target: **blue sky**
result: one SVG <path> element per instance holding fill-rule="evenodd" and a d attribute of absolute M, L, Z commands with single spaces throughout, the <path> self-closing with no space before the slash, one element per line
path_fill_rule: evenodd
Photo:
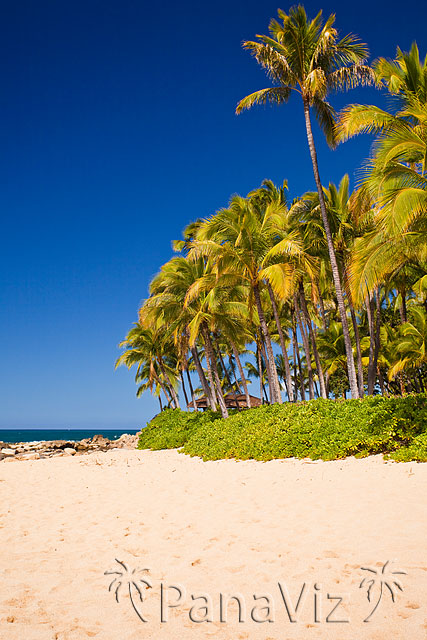
<path fill-rule="evenodd" d="M 279 183 L 287 177 L 292 197 L 314 187 L 306 141 L 301 106 L 296 98 L 282 108 L 259 108 L 238 117 L 233 114 L 236 103 L 243 96 L 269 83 L 253 59 L 241 49 L 241 41 L 266 32 L 269 19 L 276 15 L 277 1 L 221 0 L 209 5 L 191 0 L 155 4 L 128 0 L 22 1 L 2 3 L 0 46 L 0 200 L 2 216 L 2 250 L 0 254 L 1 347 L 0 428 L 51 427 L 99 427 L 138 428 L 156 412 L 159 404 L 147 394 L 137 401 L 132 372 L 113 369 L 118 343 L 136 319 L 138 305 L 145 296 L 150 279 L 171 254 L 170 243 L 193 218 L 206 216 L 227 203 L 232 192 L 246 193 L 268 177 Z M 340 33 L 354 32 L 370 45 L 371 56 L 393 56 L 397 45 L 406 50 L 417 39 L 422 54 L 426 53 L 425 30 L 427 6 L 418 2 L 416 11 L 406 12 L 403 4 L 389 1 L 309 2 L 304 5 L 311 16 L 321 7 L 327 15 L 335 10 Z M 366 137 L 351 141 L 332 153 L 317 134 L 322 181 L 337 181 L 348 171 L 353 181 L 372 141 Z M 349 102 L 386 103 L 384 97 L 370 88 L 331 98 L 337 109 Z"/>

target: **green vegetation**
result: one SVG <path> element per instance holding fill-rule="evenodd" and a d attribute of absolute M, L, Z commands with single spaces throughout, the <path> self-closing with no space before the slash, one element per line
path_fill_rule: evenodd
<path fill-rule="evenodd" d="M 142 430 L 138 445 L 138 449 L 150 449 L 155 450 L 177 448 L 182 447 L 195 432 L 202 426 L 207 423 L 213 422 L 220 414 L 209 411 L 201 413 L 192 413 L 180 411 L 179 409 L 166 409 L 149 422 L 146 428 Z"/>
<path fill-rule="evenodd" d="M 427 462 L 427 429 L 424 432 L 414 438 L 408 446 L 399 448 L 388 457 L 399 462 L 407 462 L 412 461 L 423 462 Z"/>
<path fill-rule="evenodd" d="M 407 395 L 403 398 L 375 396 L 359 400 L 337 401 L 319 399 L 302 404 L 272 405 L 235 413 L 225 420 L 210 412 L 191 414 L 177 410 L 165 411 L 148 424 L 141 434 L 139 448 L 157 449 L 182 447 L 183 452 L 193 456 L 199 456 L 206 460 L 229 458 L 265 460 L 292 457 L 331 460 L 353 455 L 362 456 L 380 453 L 392 453 L 393 459 L 403 461 L 412 460 L 427 461 L 427 395 Z"/>

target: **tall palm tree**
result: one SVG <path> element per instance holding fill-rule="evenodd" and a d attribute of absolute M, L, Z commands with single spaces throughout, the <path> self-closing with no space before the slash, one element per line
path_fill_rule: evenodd
<path fill-rule="evenodd" d="M 372 84 L 374 77 L 371 68 L 363 63 L 368 54 L 368 48 L 353 35 L 347 35 L 340 39 L 334 25 L 336 16 L 332 15 L 323 23 L 321 11 L 313 20 L 308 20 L 304 7 L 298 6 L 291 9 L 288 16 L 282 9 L 278 11 L 279 21 L 272 19 L 269 26 L 269 36 L 258 35 L 259 42 L 247 41 L 242 44 L 257 60 L 277 86 L 260 90 L 245 97 L 237 106 L 237 113 L 254 105 L 267 103 L 280 104 L 287 102 L 293 90 L 300 94 L 303 106 L 307 137 L 320 204 L 322 220 L 324 225 L 339 311 L 342 323 L 346 350 L 348 374 L 352 397 L 359 398 L 359 393 L 342 287 L 329 224 L 318 164 L 311 122 L 311 109 L 313 109 L 329 144 L 334 146 L 334 109 L 325 99 L 330 90 L 344 90 L 362 84 Z"/>

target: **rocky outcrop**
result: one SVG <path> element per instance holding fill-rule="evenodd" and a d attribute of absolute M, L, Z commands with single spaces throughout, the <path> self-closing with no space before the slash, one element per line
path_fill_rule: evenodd
<path fill-rule="evenodd" d="M 99 434 L 90 438 L 75 442 L 64 440 L 36 442 L 37 443 L 6 443 L 0 442 L 0 461 L 27 460 L 32 460 L 63 456 L 72 456 L 116 449 L 135 449 L 138 442 L 139 435 L 123 434 L 118 440 L 110 440 Z"/>

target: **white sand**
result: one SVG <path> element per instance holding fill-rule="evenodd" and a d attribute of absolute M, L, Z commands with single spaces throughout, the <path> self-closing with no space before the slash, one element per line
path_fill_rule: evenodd
<path fill-rule="evenodd" d="M 85 456 L 20 462 L 0 463 L 1 527 L 0 638 L 6 640 L 79 640 L 92 637 L 101 640 L 184 640 L 198 638 L 268 640 L 314 639 L 349 640 L 420 640 L 427 637 L 427 525 L 426 510 L 427 464 L 385 464 L 380 456 L 359 460 L 310 463 L 292 460 L 265 463 L 226 461 L 204 463 L 173 451 L 154 452 L 116 451 Z M 148 568 L 150 573 L 134 574 L 133 579 L 148 578 L 153 588 L 144 590 L 144 602 L 137 605 L 147 623 L 142 622 L 131 607 L 126 576 L 119 591 L 119 604 L 107 588 L 112 578 L 103 571 L 120 569 L 114 558 L 124 561 L 130 569 Z M 373 586 L 371 604 L 359 584 L 368 573 L 359 567 L 379 568 L 389 559 L 387 581 L 400 577 L 404 592 L 398 591 L 394 605 L 388 588 L 370 622 L 364 623 L 380 594 Z M 160 624 L 160 583 L 165 586 L 181 584 L 187 591 L 183 605 L 169 611 L 169 622 Z M 241 594 L 246 604 L 246 622 L 238 623 L 236 603 L 228 608 L 228 622 L 220 622 L 219 594 Z M 212 622 L 191 623 L 188 609 L 205 603 L 190 598 L 205 593 L 212 599 Z M 278 586 L 279 581 L 294 605 L 305 582 L 308 595 L 298 610 L 295 623 L 290 623 Z M 258 604 L 257 616 L 268 615 L 266 600 L 253 601 L 253 595 L 270 594 L 275 609 L 273 622 L 258 623 L 251 620 L 251 610 Z M 327 594 L 344 597 L 332 619 L 349 619 L 349 623 L 324 620 L 337 601 L 327 600 Z M 316 623 L 314 619 L 314 593 L 321 604 Z M 407 575 L 391 576 L 389 571 L 403 569 Z M 177 592 L 170 590 L 165 593 L 173 599 Z"/>

